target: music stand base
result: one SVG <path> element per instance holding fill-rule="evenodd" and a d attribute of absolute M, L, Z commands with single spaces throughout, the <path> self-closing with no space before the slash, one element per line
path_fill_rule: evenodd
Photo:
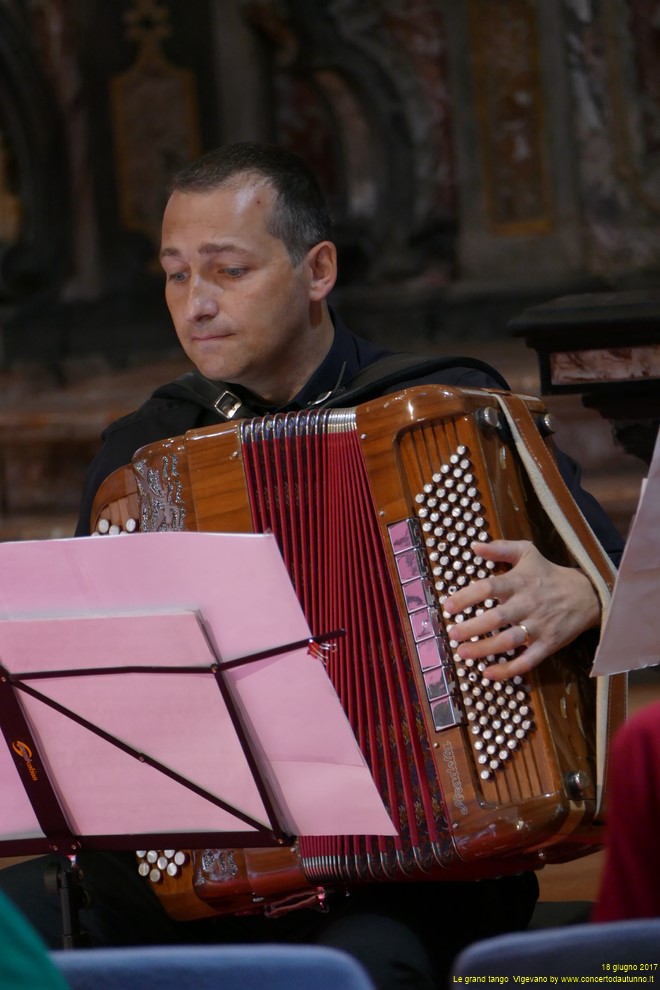
<path fill-rule="evenodd" d="M 79 923 L 79 910 L 90 906 L 91 900 L 89 893 L 82 885 L 82 872 L 75 861 L 75 857 L 67 857 L 70 863 L 66 866 L 59 862 L 49 864 L 45 872 L 45 883 L 48 891 L 59 896 L 62 918 L 62 949 L 71 949 L 81 947 L 91 947 L 91 936 L 82 930 Z"/>

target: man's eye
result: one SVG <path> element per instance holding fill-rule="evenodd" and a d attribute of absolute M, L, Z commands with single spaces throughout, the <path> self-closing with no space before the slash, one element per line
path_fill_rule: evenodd
<path fill-rule="evenodd" d="M 237 278 L 245 273 L 246 269 L 242 267 L 226 267 L 222 269 L 223 274 L 224 274 L 231 278 Z"/>
<path fill-rule="evenodd" d="M 186 272 L 172 272 L 167 274 L 167 282 L 183 282 L 186 277 Z"/>

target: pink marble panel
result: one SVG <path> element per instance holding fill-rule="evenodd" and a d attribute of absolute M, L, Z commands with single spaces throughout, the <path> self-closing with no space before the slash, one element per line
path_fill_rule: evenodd
<path fill-rule="evenodd" d="M 552 383 L 562 385 L 595 382 L 622 381 L 633 381 L 660 377 L 660 343 L 646 346 L 587 349 L 561 352 L 551 355 L 550 362 Z"/>

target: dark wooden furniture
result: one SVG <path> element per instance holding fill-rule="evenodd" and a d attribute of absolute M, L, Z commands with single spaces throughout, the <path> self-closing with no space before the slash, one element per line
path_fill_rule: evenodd
<path fill-rule="evenodd" d="M 628 452 L 650 464 L 660 421 L 660 289 L 597 293 L 562 297 L 545 304 L 528 309 L 510 325 L 514 335 L 524 338 L 528 346 L 538 353 L 542 394 L 580 393 L 584 405 L 595 409 L 611 422 L 615 437 Z"/>

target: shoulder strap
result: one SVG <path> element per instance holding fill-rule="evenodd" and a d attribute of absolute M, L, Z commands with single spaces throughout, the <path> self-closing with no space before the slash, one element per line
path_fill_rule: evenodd
<path fill-rule="evenodd" d="M 452 368 L 470 368 L 487 374 L 507 391 L 508 385 L 503 377 L 488 364 L 477 359 L 466 357 L 422 358 L 418 355 L 397 353 L 384 356 L 361 370 L 354 378 L 345 385 L 324 394 L 309 404 L 314 407 L 334 407 L 351 406 L 375 397 L 391 387 Z M 191 371 L 156 389 L 151 396 L 155 398 L 179 398 L 195 402 L 216 413 L 221 420 L 234 420 L 262 415 L 262 411 L 252 407 L 234 392 L 228 383 L 209 380 L 196 371 Z"/>
<path fill-rule="evenodd" d="M 166 384 L 159 387 L 152 393 L 152 398 L 177 398 L 195 402 L 212 411 L 216 412 L 221 420 L 229 420 L 253 417 L 259 414 L 233 392 L 227 383 L 220 381 L 213 381 L 206 378 L 196 371 L 191 371 Z"/>
<path fill-rule="evenodd" d="M 486 374 L 499 384 L 502 389 L 509 391 L 508 383 L 496 370 L 486 363 L 478 359 L 466 357 L 440 357 L 422 358 L 416 354 L 397 353 L 384 356 L 363 369 L 346 385 L 318 399 L 312 405 L 333 407 L 342 406 L 351 406 L 378 396 L 385 390 L 397 385 L 407 383 L 450 368 L 467 368 L 477 370 Z"/>

